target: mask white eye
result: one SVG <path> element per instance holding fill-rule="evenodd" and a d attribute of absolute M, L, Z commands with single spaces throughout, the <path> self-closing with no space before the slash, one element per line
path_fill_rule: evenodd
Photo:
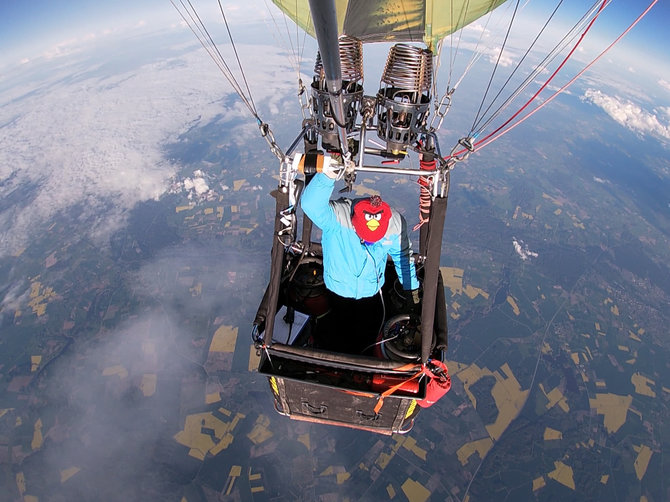
<path fill-rule="evenodd" d="M 381 221 L 382 213 L 378 213 L 371 216 L 375 217 L 373 218 L 379 221 L 380 219 Z"/>
<path fill-rule="evenodd" d="M 374 218 L 375 215 L 370 214 L 368 213 L 364 213 L 366 221 L 369 221 Z"/>

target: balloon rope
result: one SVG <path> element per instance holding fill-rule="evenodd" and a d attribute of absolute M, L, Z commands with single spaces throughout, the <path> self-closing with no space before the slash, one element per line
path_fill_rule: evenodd
<path fill-rule="evenodd" d="M 492 132 L 480 140 L 474 143 L 475 149 L 483 143 L 489 144 L 488 140 L 492 138 L 495 139 L 496 134 L 503 129 L 528 107 L 549 84 L 567 62 L 572 56 L 582 42 L 584 38 L 589 31 L 604 8 L 607 4 L 609 0 L 603 0 L 599 9 L 584 31 L 575 45 L 551 75 L 544 83 L 526 103 L 506 121 L 500 126 Z"/>
<path fill-rule="evenodd" d="M 251 97 L 251 93 L 247 96 L 228 65 L 190 0 L 169 0 L 184 22 L 188 27 L 193 32 L 197 39 L 224 76 L 228 81 L 253 116 L 260 122 L 255 106 Z M 231 41 L 241 70 L 241 66 L 234 43 L 231 36 Z M 247 91 L 250 91 L 243 70 L 242 74 Z M 174 2 L 179 1 L 181 8 Z"/>
<path fill-rule="evenodd" d="M 505 130 L 501 130 L 523 110 L 527 106 L 530 101 L 501 126 L 490 134 L 474 144 L 475 148 L 480 149 L 504 135 L 529 118 L 575 82 L 579 77 L 589 69 L 598 61 L 628 33 L 651 9 L 659 0 L 653 0 L 648 6 L 613 42 L 569 81 L 554 93 L 546 100 L 509 127 Z M 539 93 L 550 81 L 553 75 L 538 92 Z M 568 57 L 575 51 L 573 50 Z M 537 93 L 531 100 L 536 97 Z"/>

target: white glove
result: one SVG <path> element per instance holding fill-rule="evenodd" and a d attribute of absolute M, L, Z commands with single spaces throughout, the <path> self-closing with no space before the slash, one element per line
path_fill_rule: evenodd
<path fill-rule="evenodd" d="M 332 159 L 330 156 L 323 156 L 323 164 L 321 172 L 322 172 L 327 176 L 332 179 L 338 179 L 342 171 L 341 166 L 334 161 Z"/>

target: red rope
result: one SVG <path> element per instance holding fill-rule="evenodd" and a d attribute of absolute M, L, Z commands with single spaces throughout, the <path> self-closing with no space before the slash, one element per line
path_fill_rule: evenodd
<path fill-rule="evenodd" d="M 432 202 L 430 190 L 430 178 L 425 176 L 421 176 L 416 180 L 421 187 L 419 201 L 419 223 L 413 227 L 414 231 L 418 230 L 421 226 L 429 221 Z M 420 159 L 420 170 L 435 171 L 437 160 L 427 161 Z"/>
<path fill-rule="evenodd" d="M 584 31 L 575 45 L 548 79 L 525 104 L 506 121 L 491 133 L 486 136 L 474 144 L 475 148 L 480 144 L 489 139 L 515 119 L 525 108 L 529 106 L 548 85 L 567 62 L 582 42 L 585 36 L 591 28 L 602 11 L 607 4 L 609 0 L 604 0 L 597 12 Z"/>
<path fill-rule="evenodd" d="M 476 143 L 479 148 L 482 148 L 510 131 L 533 115 L 542 108 L 552 101 L 568 87 L 571 85 L 598 61 L 632 29 L 651 9 L 659 0 L 653 0 L 644 11 L 611 43 L 595 58 L 588 64 L 569 81 L 565 84 L 542 103 L 525 115 L 518 121 L 511 126 L 494 137 L 489 137 L 501 128 L 499 128 L 491 134 Z"/>
<path fill-rule="evenodd" d="M 561 93 L 599 60 L 631 30 L 651 9 L 659 0 L 653 0 L 643 12 L 603 51 L 568 82 L 541 104 L 527 114 L 507 129 L 502 130 L 520 114 L 539 94 L 550 82 L 572 55 L 581 43 L 585 35 L 590 29 L 606 4 L 608 0 L 604 0 L 599 9 L 589 24 L 577 43 L 559 66 L 550 77 L 543 85 L 517 112 L 498 128 L 483 138 L 474 143 L 474 146 L 477 150 L 486 146 L 495 140 L 501 137 L 526 120 L 550 102 Z M 465 148 L 446 157 L 445 160 L 462 155 L 467 151 Z"/>

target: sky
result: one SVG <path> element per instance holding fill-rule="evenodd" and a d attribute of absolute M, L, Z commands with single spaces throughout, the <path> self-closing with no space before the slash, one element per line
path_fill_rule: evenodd
<path fill-rule="evenodd" d="M 176 14 L 169 0 L 116 0 L 112 2 L 102 2 L 91 0 L 6 0 L 0 3 L 0 28 L 3 50 L 0 60 L 10 58 L 31 58 L 55 44 L 74 38 L 80 38 L 141 23 L 157 24 L 176 20 Z M 626 38 L 620 45 L 620 50 L 645 54 L 670 67 L 669 57 L 663 53 L 670 38 L 665 25 L 670 16 L 670 6 L 666 0 L 659 0 L 651 12 Z M 636 17 L 651 0 L 613 0 L 603 14 L 602 26 L 608 36 L 614 36 L 624 29 L 628 22 Z M 522 8 L 532 12 L 546 12 L 555 5 L 557 0 L 529 0 Z M 565 0 L 560 12 L 570 12 L 583 11 L 586 2 L 575 0 Z M 250 6 L 248 1 L 230 0 L 222 2 L 227 10 Z M 216 0 L 193 0 L 199 10 L 209 6 L 216 7 Z M 264 1 L 256 0 L 257 8 L 266 9 Z"/>
<path fill-rule="evenodd" d="M 78 0 L 59 1 L 35 0 L 30 2 L 11 0 L 0 3 L 0 31 L 3 41 L 0 57 L 0 144 L 9 145 L 0 150 L 0 196 L 22 187 L 40 187 L 32 206 L 0 213 L 0 256 L 17 251 L 25 242 L 36 220 L 49 221 L 57 212 L 80 203 L 90 208 L 90 217 L 104 213 L 106 220 L 96 224 L 101 239 L 124 224 L 127 212 L 136 202 L 157 197 L 167 189 L 169 176 L 179 169 L 164 157 L 163 147 L 189 128 L 216 118 L 248 118 L 245 136 L 258 138 L 255 124 L 239 101 L 225 99 L 232 91 L 208 57 L 200 51 L 177 54 L 170 52 L 174 40 L 165 35 L 166 42 L 161 45 L 162 32 L 151 40 L 157 45 L 140 47 L 148 54 L 146 59 L 138 58 L 139 48 L 124 46 L 125 52 L 110 52 L 121 46 L 110 45 L 88 72 L 56 64 L 75 47 L 91 45 L 111 34 L 179 26 L 180 18 L 168 0 L 97 2 Z M 587 75 L 583 79 L 592 89 L 581 98 L 604 110 L 618 124 L 640 134 L 670 139 L 670 71 L 649 76 L 632 67 L 637 61 L 655 70 L 658 65 L 648 63 L 645 37 L 668 34 L 659 25 L 669 7 L 661 3 L 621 46 L 622 52 L 610 54 L 599 69 L 624 69 L 621 80 Z M 295 91 L 295 73 L 289 72 L 287 58 L 269 35 L 265 43 L 274 47 L 247 46 L 242 53 L 255 97 L 266 106 L 265 120 L 272 124 L 282 108 L 277 101 Z M 264 0 L 235 1 L 224 4 L 234 29 L 250 19 L 259 19 L 268 11 Z M 607 28 L 599 32 L 615 38 L 624 27 L 622 7 L 640 13 L 641 6 L 614 0 Z M 216 0 L 193 0 L 207 23 L 218 19 Z M 179 39 L 195 44 L 193 35 L 183 28 L 184 36 Z M 116 202 L 113 210 L 101 211 L 112 197 Z M 9 71 L 22 61 L 26 72 Z M 658 94 L 651 98 L 645 92 L 653 86 Z M 629 85 L 633 76 L 646 85 Z M 272 75 L 272 86 L 267 86 L 267 75 Z M 115 57 L 114 66 L 109 63 L 111 53 Z M 623 65 L 617 58 L 628 58 Z"/>

